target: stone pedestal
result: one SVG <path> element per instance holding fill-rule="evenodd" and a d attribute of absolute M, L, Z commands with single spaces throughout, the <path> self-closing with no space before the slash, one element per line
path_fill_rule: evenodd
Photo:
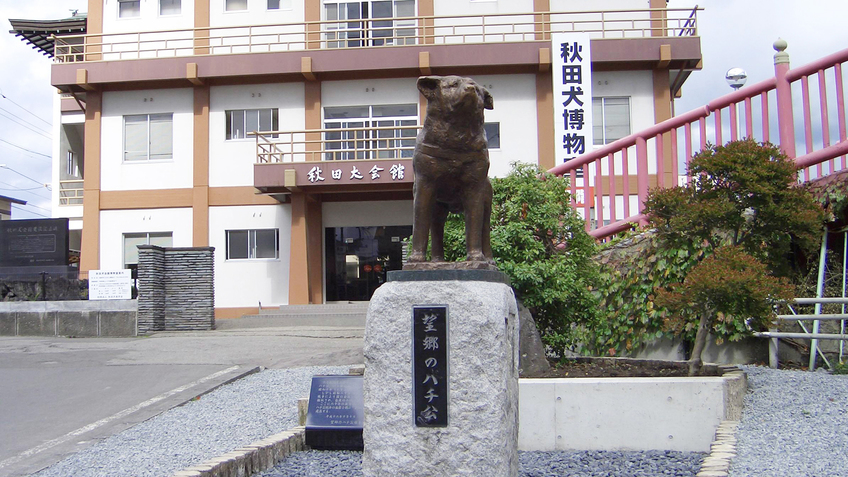
<path fill-rule="evenodd" d="M 366 368 L 364 380 L 364 450 L 362 467 L 365 476 L 473 476 L 516 476 L 518 471 L 517 441 L 518 431 L 518 322 L 516 301 L 504 275 L 500 272 L 469 270 L 441 274 L 437 271 L 415 272 L 397 272 L 372 296 L 367 317 L 364 352 Z M 414 305 L 448 305 L 448 427 L 416 427 L 413 411 L 412 318 Z"/>

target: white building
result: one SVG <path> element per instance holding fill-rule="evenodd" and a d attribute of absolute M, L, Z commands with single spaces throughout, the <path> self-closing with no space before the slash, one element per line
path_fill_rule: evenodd
<path fill-rule="evenodd" d="M 241 316 L 265 306 L 367 300 L 389 270 L 401 267 L 401 240 L 411 234 L 412 210 L 411 146 L 427 105 L 415 87 L 418 75 L 455 74 L 472 77 L 493 93 L 495 109 L 486 112 L 492 176 L 504 175 L 513 160 L 555 166 L 554 96 L 551 31 L 590 35 L 595 145 L 609 142 L 672 116 L 672 99 L 701 58 L 695 9 L 666 9 L 666 0 L 208 0 L 89 0 L 87 20 L 80 29 L 81 17 L 58 21 L 11 21 L 17 34 L 55 56 L 51 84 L 63 93 L 56 107 L 53 182 L 54 217 L 70 217 L 82 270 L 130 268 L 136 261 L 135 245 L 215 246 L 216 318 Z M 58 35 L 55 45 L 46 38 L 51 32 Z"/>

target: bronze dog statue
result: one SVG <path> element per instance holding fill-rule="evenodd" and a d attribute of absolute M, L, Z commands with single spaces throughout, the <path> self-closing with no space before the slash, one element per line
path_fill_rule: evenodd
<path fill-rule="evenodd" d="M 415 175 L 412 250 L 407 263 L 425 262 L 429 234 L 432 235 L 432 262 L 444 262 L 444 226 L 449 212 L 464 213 L 467 261 L 493 263 L 490 241 L 490 221 L 492 202 L 492 187 L 488 177 L 489 162 L 484 122 L 484 109 L 493 109 L 493 98 L 487 90 L 470 79 L 456 76 L 427 76 L 418 78 L 417 87 L 427 100 L 427 113 L 422 130 L 418 135 L 412 162 Z"/>

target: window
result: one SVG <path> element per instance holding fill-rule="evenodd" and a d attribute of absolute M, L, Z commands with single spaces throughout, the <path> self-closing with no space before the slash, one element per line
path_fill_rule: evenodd
<path fill-rule="evenodd" d="M 631 130 L 630 123 L 630 106 L 628 97 L 606 97 L 602 98 L 593 98 L 593 145 L 600 145 L 608 144 L 629 135 Z"/>
<path fill-rule="evenodd" d="M 487 147 L 490 149 L 500 149 L 500 122 L 488 122 L 484 124 L 484 128 L 486 133 L 487 139 Z"/>
<path fill-rule="evenodd" d="M 378 158 L 385 159 L 412 157 L 417 132 L 416 128 L 396 129 L 382 129 L 403 126 L 416 126 L 418 122 L 418 104 L 402 104 L 398 105 L 384 105 L 341 107 L 324 107 L 324 129 L 340 129 L 339 132 L 325 132 L 325 149 L 338 152 L 327 152 L 325 160 L 372 159 Z"/>
<path fill-rule="evenodd" d="M 267 10 L 279 10 L 281 9 L 286 10 L 292 10 L 292 5 L 291 0 L 267 0 Z"/>
<path fill-rule="evenodd" d="M 74 152 L 69 150 L 67 153 L 67 165 L 66 172 L 68 176 L 73 177 L 80 177 L 79 168 L 78 157 Z"/>
<path fill-rule="evenodd" d="M 140 17 L 140 0 L 118 0 L 118 14 L 119 18 L 125 18 Z"/>
<path fill-rule="evenodd" d="M 393 20 L 397 18 L 406 18 L 415 16 L 415 0 L 362 0 L 358 1 L 324 0 L 324 12 L 326 21 L 340 21 L 340 23 L 328 24 L 326 36 L 328 48 L 372 46 L 416 44 L 416 23 L 415 19 Z"/>
<path fill-rule="evenodd" d="M 138 245 L 154 245 L 162 247 L 172 247 L 173 243 L 172 232 L 157 232 L 153 233 L 127 233 L 123 234 L 124 250 L 124 268 L 132 269 L 137 268 L 138 260 Z"/>
<path fill-rule="evenodd" d="M 230 230 L 226 231 L 226 235 L 227 259 L 275 259 L 279 258 L 279 229 L 251 229 L 249 230 Z"/>
<path fill-rule="evenodd" d="M 225 11 L 231 12 L 232 11 L 243 11 L 247 10 L 247 0 L 225 0 Z"/>
<path fill-rule="evenodd" d="M 124 116 L 124 161 L 168 160 L 173 158 L 173 113 L 149 114 Z"/>
<path fill-rule="evenodd" d="M 181 0 L 159 0 L 159 15 L 179 15 L 181 12 Z"/>
<path fill-rule="evenodd" d="M 243 139 L 247 137 L 247 133 L 258 131 L 276 131 L 278 128 L 278 108 L 270 109 L 232 110 L 225 111 L 226 115 L 226 140 Z"/>

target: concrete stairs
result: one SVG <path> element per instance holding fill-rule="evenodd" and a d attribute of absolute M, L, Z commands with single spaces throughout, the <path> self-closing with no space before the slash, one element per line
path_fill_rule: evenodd
<path fill-rule="evenodd" d="M 339 327 L 364 328 L 368 305 L 367 301 L 356 303 L 325 304 L 311 305 L 287 305 L 269 308 L 263 308 L 258 315 L 246 315 L 238 319 L 216 320 L 216 329 L 220 330 L 254 328 L 301 327 Z"/>

